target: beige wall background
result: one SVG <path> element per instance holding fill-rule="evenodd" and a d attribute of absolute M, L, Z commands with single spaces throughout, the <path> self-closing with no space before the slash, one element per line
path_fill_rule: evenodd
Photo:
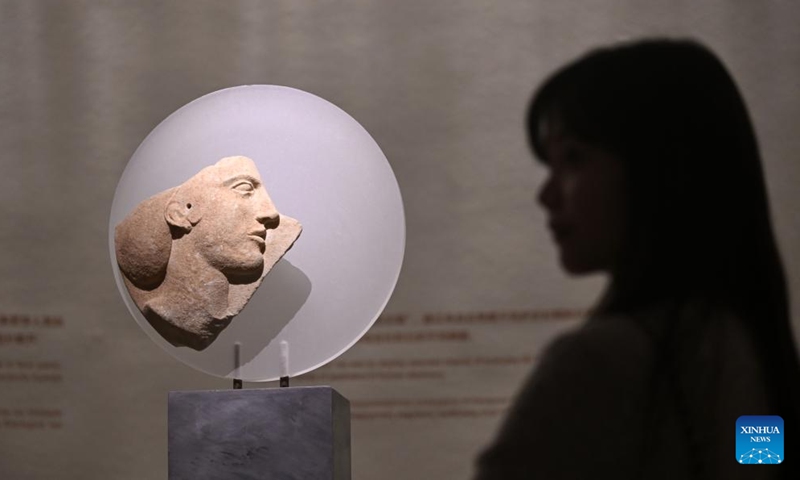
<path fill-rule="evenodd" d="M 0 1 L 0 315 L 59 316 L 64 327 L 29 328 L 0 324 L 0 339 L 31 331 L 37 340 L 28 343 L 0 342 L 0 479 L 123 479 L 166 478 L 166 393 L 178 389 L 229 388 L 229 383 L 188 369 L 151 343 L 127 313 L 114 285 L 106 242 L 110 207 L 118 178 L 136 147 L 160 121 L 187 102 L 217 89 L 244 84 L 284 84 L 316 94 L 342 107 L 371 133 L 391 162 L 403 193 L 407 217 L 407 250 L 403 272 L 387 311 L 415 318 L 430 312 L 472 312 L 589 307 L 602 286 L 603 278 L 569 279 L 560 272 L 534 196 L 545 172 L 530 160 L 521 124 L 529 94 L 548 72 L 595 45 L 646 35 L 690 36 L 705 42 L 725 60 L 748 100 L 761 144 L 779 240 L 790 283 L 796 331 L 800 328 L 800 161 L 800 105 L 796 88 L 800 74 L 800 3 L 780 0 L 757 2 L 674 0 L 652 1 L 339 1 L 4 1 Z M 468 478 L 475 453 L 490 440 L 500 415 L 475 419 L 439 419 L 417 423 L 387 419 L 375 422 L 353 422 L 353 479 Z M 512 395 L 527 366 L 506 370 L 464 369 L 442 381 L 418 381 L 379 388 L 360 382 L 327 382 L 358 402 L 380 397 L 435 398 L 446 393 Z M 476 334 L 469 345 L 432 345 L 387 349 L 393 357 L 412 358 L 421 354 L 464 355 L 510 348 L 535 355 L 548 339 L 573 322 L 543 322 L 523 327 L 507 326 Z M 62 382 L 1 380 L 17 362 L 58 362 Z M 38 409 L 60 412 L 61 429 L 10 428 L 4 419 Z M 388 353 L 358 344 L 344 360 Z"/>

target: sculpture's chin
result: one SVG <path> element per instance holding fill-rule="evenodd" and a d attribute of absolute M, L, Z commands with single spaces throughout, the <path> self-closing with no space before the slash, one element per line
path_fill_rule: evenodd
<path fill-rule="evenodd" d="M 229 278 L 236 277 L 252 277 L 259 274 L 263 271 L 264 263 L 264 255 L 261 250 L 254 244 L 245 249 L 241 249 L 234 255 L 220 256 L 222 255 L 204 255 L 211 266 L 224 274 Z"/>
<path fill-rule="evenodd" d="M 264 270 L 264 261 L 263 256 L 259 256 L 257 261 L 245 262 L 235 265 L 231 265 L 221 271 L 227 278 L 231 284 L 245 284 L 254 282 L 260 279 Z"/>

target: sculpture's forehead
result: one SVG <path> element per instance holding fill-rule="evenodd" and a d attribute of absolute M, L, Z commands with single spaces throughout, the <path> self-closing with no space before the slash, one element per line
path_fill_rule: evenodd
<path fill-rule="evenodd" d="M 260 175 L 254 162 L 250 158 L 241 156 L 223 158 L 215 164 L 205 168 L 187 181 L 186 184 L 208 184 L 221 183 L 232 178 L 243 176 L 251 177 L 260 180 Z"/>
<path fill-rule="evenodd" d="M 238 175 L 249 175 L 256 178 L 260 178 L 257 168 L 253 160 L 247 157 L 241 156 L 223 158 L 214 165 L 213 170 L 216 170 L 216 174 L 226 178 Z"/>

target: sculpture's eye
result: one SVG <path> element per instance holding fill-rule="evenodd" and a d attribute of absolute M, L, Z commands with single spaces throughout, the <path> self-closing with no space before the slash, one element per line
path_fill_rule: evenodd
<path fill-rule="evenodd" d="M 242 193 L 249 193 L 254 191 L 255 189 L 254 185 L 251 182 L 247 181 L 243 181 L 234 185 L 233 188 L 235 190 Z"/>

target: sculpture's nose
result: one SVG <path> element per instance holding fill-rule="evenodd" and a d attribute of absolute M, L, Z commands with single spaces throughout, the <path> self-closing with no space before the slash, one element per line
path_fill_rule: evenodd
<path fill-rule="evenodd" d="M 260 223 L 264 225 L 268 229 L 273 229 L 278 227 L 280 222 L 280 215 L 270 200 L 266 200 L 260 209 L 256 219 Z"/>
<path fill-rule="evenodd" d="M 261 223 L 268 229 L 273 229 L 278 227 L 280 222 L 280 216 L 278 212 L 273 208 L 269 213 L 262 214 L 257 217 L 257 221 Z"/>

